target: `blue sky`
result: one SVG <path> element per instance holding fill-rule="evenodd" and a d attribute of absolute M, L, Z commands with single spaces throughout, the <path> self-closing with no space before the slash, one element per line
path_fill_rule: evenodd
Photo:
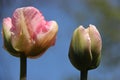
<path fill-rule="evenodd" d="M 80 23 L 79 23 L 75 21 L 73 16 L 69 16 L 73 13 L 65 11 L 64 12 L 62 5 L 64 2 L 65 1 L 56 0 L 52 0 L 47 2 L 47 0 L 43 1 L 43 0 L 40 1 L 34 0 L 29 3 L 26 2 L 30 0 L 23 1 L 21 0 L 12 0 L 15 2 L 10 5 L 4 1 L 3 6 L 4 6 L 2 10 L 2 14 L 0 22 L 0 26 L 2 26 L 2 18 L 9 17 L 11 17 L 13 12 L 16 8 L 27 6 L 33 6 L 40 10 L 43 14 L 46 20 L 53 20 L 57 21 L 58 25 L 59 25 L 59 29 L 55 46 L 51 47 L 46 51 L 44 55 L 39 58 L 35 59 L 27 59 L 27 79 L 30 80 L 70 80 L 69 78 L 69 77 L 73 77 L 71 80 L 76 80 L 79 78 L 80 72 L 73 67 L 70 62 L 68 58 L 68 54 L 69 46 L 73 31 L 74 31 L 74 29 L 80 25 L 88 26 L 90 24 L 97 24 L 95 18 L 96 16 L 91 17 L 92 13 L 91 11 L 89 14 L 86 14 L 85 15 L 90 18 L 86 21 L 82 21 L 82 18 Z M 2 35 L 0 35 L 1 38 L 0 39 L 1 44 L 0 49 L 0 80 L 19 80 L 19 75 L 20 63 L 19 58 L 12 56 L 5 50 L 3 48 L 3 44 Z M 111 72 L 107 71 L 103 71 L 105 70 L 105 66 L 101 63 L 99 67 L 97 69 L 89 71 L 89 77 L 88 75 L 89 80 L 112 80 L 110 76 L 114 74 L 115 72 L 117 75 L 115 76 L 118 76 L 118 73 L 119 73 L 117 69 Z M 81 3 L 77 3 L 78 0 L 75 1 L 77 2 L 71 0 L 70 3 L 73 6 L 69 7 L 75 11 L 81 10 L 81 12 L 82 14 L 86 12 L 87 13 L 89 12 L 86 5 L 85 6 L 82 0 L 81 1 Z M 100 28 L 99 26 L 98 28 Z M 1 27 L 0 29 L 1 31 Z"/>

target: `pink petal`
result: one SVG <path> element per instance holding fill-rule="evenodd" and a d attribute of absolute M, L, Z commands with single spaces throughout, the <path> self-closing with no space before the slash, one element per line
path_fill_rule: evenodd
<path fill-rule="evenodd" d="M 12 22 L 13 26 L 12 25 L 11 31 L 16 34 L 19 34 L 21 29 L 21 23 L 20 25 L 21 21 L 21 10 L 23 9 L 19 8 L 18 9 L 17 8 L 13 14 L 12 18 Z"/>
<path fill-rule="evenodd" d="M 11 31 L 10 30 L 12 26 L 11 19 L 12 18 L 7 17 L 9 18 L 4 18 L 3 21 L 3 27 L 2 32 L 6 39 L 9 40 L 10 40 L 11 35 Z"/>
<path fill-rule="evenodd" d="M 34 36 L 38 34 L 39 33 L 43 31 L 44 32 L 48 31 L 47 30 L 45 26 L 47 23 L 44 18 L 42 14 L 40 13 L 42 12 L 38 12 L 40 11 L 33 7 L 26 7 L 26 9 L 25 7 L 23 11 L 26 23 L 26 24 L 28 27 L 29 31 L 30 31 L 32 36 Z M 32 34 L 32 32 L 33 32 L 33 33 Z M 34 34 L 35 34 L 35 35 L 34 35 Z"/>
<path fill-rule="evenodd" d="M 12 21 L 13 25 L 11 29 L 11 30 L 13 33 L 11 37 L 11 41 L 14 48 L 18 51 L 25 51 L 27 53 L 30 49 L 33 44 L 33 43 L 30 32 L 29 33 L 29 28 L 26 24 L 25 17 L 23 13 L 23 11 L 25 7 L 21 8 L 16 9 L 14 13 L 13 14 Z"/>
<path fill-rule="evenodd" d="M 4 18 L 3 21 L 3 25 L 6 25 L 4 26 L 10 29 L 12 27 L 11 18 L 7 17 L 9 18 Z"/>

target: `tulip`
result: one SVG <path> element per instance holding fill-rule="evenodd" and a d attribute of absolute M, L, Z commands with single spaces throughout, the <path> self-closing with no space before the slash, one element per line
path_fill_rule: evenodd
<path fill-rule="evenodd" d="M 101 54 L 102 42 L 101 37 L 99 32 L 95 26 L 90 24 L 88 28 L 85 29 L 83 26 L 80 26 L 76 29 L 75 30 L 73 34 L 72 39 L 70 44 L 69 53 L 69 57 L 70 61 L 74 67 L 81 71 L 81 80 L 87 80 L 87 72 L 88 70 L 97 68 L 100 62 Z"/>
<path fill-rule="evenodd" d="M 3 28 L 2 33 L 3 31 L 4 45 L 5 49 L 11 53 L 12 55 L 17 56 L 19 57 L 21 53 L 24 53 L 27 57 L 32 58 L 40 56 L 51 46 L 53 46 L 55 43 L 56 35 L 58 30 L 58 26 L 56 22 L 54 21 L 46 21 L 44 18 L 44 17 L 40 11 L 33 7 L 24 7 L 16 9 L 14 13 L 13 14 L 12 18 L 8 17 L 3 19 Z"/>
<path fill-rule="evenodd" d="M 94 25 L 88 25 L 90 26 L 86 29 L 82 26 L 79 27 L 74 31 L 70 46 L 69 53 L 69 57 L 71 62 L 76 68 L 80 70 L 85 67 L 88 69 L 92 69 L 96 68 L 99 64 L 101 55 L 101 50 L 102 44 L 101 37 L 98 31 Z"/>
<path fill-rule="evenodd" d="M 35 58 L 41 56 L 49 47 L 54 45 L 55 43 L 56 37 L 58 30 L 58 26 L 56 21 L 47 21 L 45 20 L 43 15 L 42 14 L 39 10 L 35 8 L 30 6 L 31 7 L 24 7 L 16 9 L 14 13 L 13 14 L 12 18 L 8 17 L 3 19 L 3 26 L 2 31 L 4 42 L 4 47 L 8 52 L 14 56 L 19 57 L 20 57 L 20 69 L 21 67 L 20 76 L 20 80 L 26 80 L 26 61 L 27 56 L 29 58 Z"/>

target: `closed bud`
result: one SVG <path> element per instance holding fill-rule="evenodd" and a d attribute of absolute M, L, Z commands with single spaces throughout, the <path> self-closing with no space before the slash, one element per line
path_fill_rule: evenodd
<path fill-rule="evenodd" d="M 69 50 L 69 58 L 71 62 L 73 65 L 74 66 L 79 70 L 87 69 L 90 70 L 88 69 L 93 69 L 97 67 L 98 66 L 100 61 L 101 51 L 102 43 L 100 35 L 98 31 L 95 26 L 91 25 L 88 25 L 90 26 L 86 29 L 82 26 L 81 26 L 76 29 L 75 30 L 73 34 Z"/>
<path fill-rule="evenodd" d="M 33 7 L 24 7 L 16 9 L 14 13 L 13 14 L 12 18 L 4 18 L 3 21 L 3 30 L 2 30 L 4 41 L 4 45 L 5 49 L 11 53 L 12 55 L 17 56 L 19 57 L 21 53 L 23 53 L 27 56 L 26 57 L 34 58 L 32 57 L 37 57 L 43 54 L 50 46 L 54 45 L 56 37 L 58 30 L 58 26 L 56 22 L 54 21 L 46 21 L 44 18 L 44 17 L 40 11 Z"/>

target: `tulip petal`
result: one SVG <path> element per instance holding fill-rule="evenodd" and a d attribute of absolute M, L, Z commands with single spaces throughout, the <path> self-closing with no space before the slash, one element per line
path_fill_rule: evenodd
<path fill-rule="evenodd" d="M 102 43 L 101 37 L 99 32 L 96 28 L 95 26 L 90 24 L 88 28 L 89 30 L 89 32 L 88 32 L 91 39 L 91 48 L 95 50 L 97 51 L 95 52 L 100 52 L 101 51 Z M 96 44 L 97 44 L 97 45 L 96 46 Z M 97 49 L 94 49 L 95 48 Z"/>
<path fill-rule="evenodd" d="M 102 42 L 101 37 L 98 31 L 95 26 L 90 24 L 88 28 L 87 29 L 88 32 L 91 40 L 91 50 L 93 58 L 92 63 L 90 67 L 90 69 L 93 69 L 97 67 L 98 66 L 100 62 L 101 54 Z"/>
<path fill-rule="evenodd" d="M 10 30 L 12 26 L 11 20 L 12 19 L 8 17 L 8 18 L 3 19 L 3 31 L 5 38 L 7 41 L 8 43 L 10 40 L 11 34 Z"/>
<path fill-rule="evenodd" d="M 42 28 L 43 28 L 47 29 L 45 28 L 46 22 L 44 19 L 44 16 L 42 16 L 41 12 L 39 12 L 36 8 L 32 7 L 26 7 L 28 8 L 24 8 L 23 13 L 25 18 L 26 24 L 28 28 L 30 34 L 33 38 L 36 37 L 37 34 L 41 32 L 42 32 Z"/>
<path fill-rule="evenodd" d="M 76 51 L 76 54 L 80 55 L 82 54 L 79 54 L 79 52 L 84 53 L 85 49 L 86 50 L 90 51 L 91 48 L 90 47 L 91 44 L 89 36 L 84 27 L 80 26 L 81 27 L 78 27 L 75 31 L 73 35 L 72 43 L 74 51 Z M 83 53 L 82 55 L 84 55 Z"/>
<path fill-rule="evenodd" d="M 33 47 L 33 49 L 32 49 L 30 54 L 27 56 L 32 58 L 36 57 L 35 58 L 40 56 L 51 46 L 55 44 L 56 37 L 58 30 L 58 26 L 56 22 L 55 21 L 51 21 L 49 22 L 48 23 L 50 28 L 49 31 L 43 34 L 41 33 L 37 34 L 37 38 L 35 40 L 36 43 L 35 44 Z M 46 24 L 45 26 L 47 26 Z M 37 55 L 39 56 L 36 56 Z"/>
<path fill-rule="evenodd" d="M 25 53 L 28 53 L 30 49 L 33 44 L 32 39 L 31 41 L 31 37 L 28 31 L 28 28 L 26 24 L 25 18 L 23 13 L 23 9 L 25 8 L 19 8 L 17 9 L 16 9 L 13 15 L 12 20 L 13 26 L 11 30 L 13 32 L 12 37 L 12 44 L 15 50 L 16 48 L 17 51 L 21 51 L 21 52 L 25 51 Z"/>
<path fill-rule="evenodd" d="M 69 56 L 70 60 L 75 67 L 80 70 L 83 68 L 85 68 L 89 66 L 92 60 L 91 48 L 91 44 L 89 36 L 87 32 L 83 26 L 78 27 L 75 31 L 74 31 L 72 39 L 71 44 L 69 51 Z"/>
<path fill-rule="evenodd" d="M 11 31 L 10 30 L 12 26 L 12 23 L 11 18 L 7 17 L 9 18 L 4 18 L 3 21 L 3 27 L 2 31 L 4 42 L 4 48 L 13 55 L 15 56 L 19 56 L 19 54 L 13 47 L 11 43 Z"/>

